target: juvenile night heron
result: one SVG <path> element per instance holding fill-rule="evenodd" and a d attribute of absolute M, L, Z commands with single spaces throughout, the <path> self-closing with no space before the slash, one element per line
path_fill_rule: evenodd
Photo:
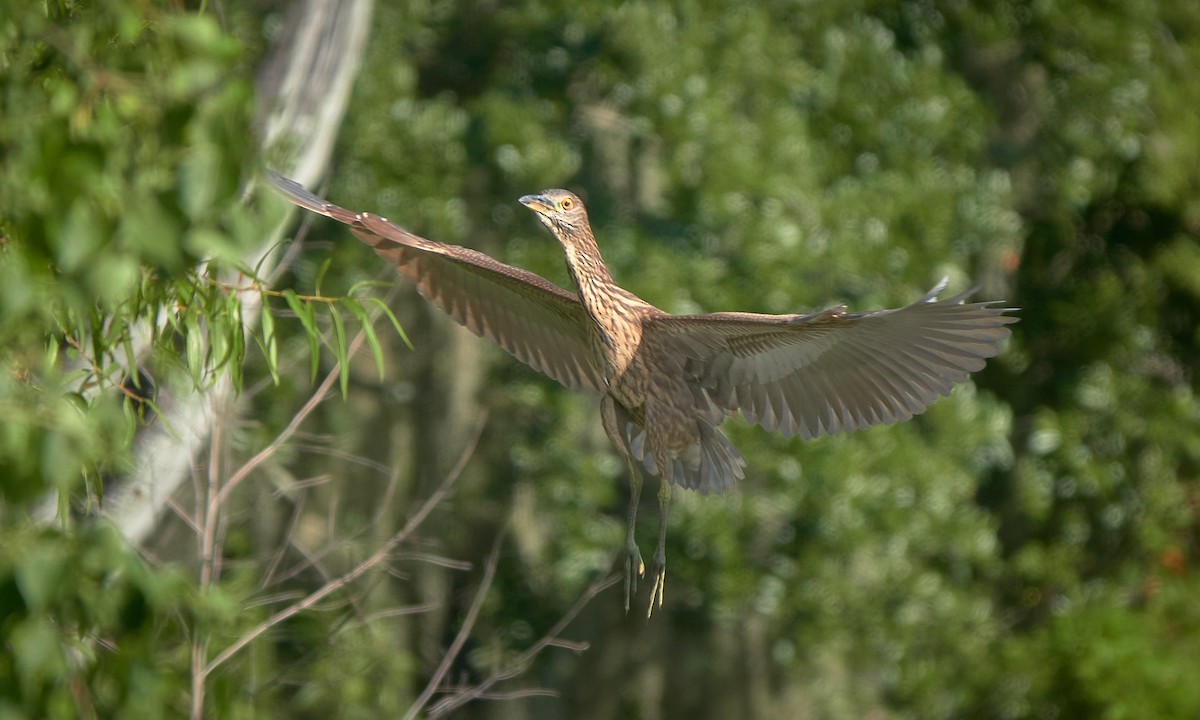
<path fill-rule="evenodd" d="M 560 242 L 577 292 L 566 291 L 533 273 L 500 262 L 475 250 L 426 240 L 374 214 L 349 212 L 314 195 L 292 181 L 271 173 L 273 184 L 293 203 L 348 225 L 353 233 L 415 284 L 419 293 L 475 334 L 488 338 L 526 364 L 570 388 L 600 394 L 603 428 L 628 465 L 631 489 L 625 540 L 625 610 L 645 568 L 634 534 L 642 481 L 639 468 L 659 477 L 660 514 L 648 614 L 662 605 L 665 586 L 665 534 L 672 484 L 706 493 L 723 493 L 744 477 L 745 460 L 718 428 L 725 418 L 739 413 L 767 430 L 808 438 L 910 419 L 996 355 L 1015 318 L 994 302 L 967 303 L 965 294 L 938 301 L 945 280 L 915 303 L 898 309 L 850 314 L 843 305 L 809 315 L 769 315 L 734 312 L 680 316 L 667 314 L 617 285 L 601 257 L 582 202 L 571 192 L 556 189 L 520 198 Z"/>

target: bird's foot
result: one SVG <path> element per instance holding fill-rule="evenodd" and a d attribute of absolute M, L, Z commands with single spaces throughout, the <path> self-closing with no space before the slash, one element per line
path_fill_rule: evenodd
<path fill-rule="evenodd" d="M 638 579 L 645 575 L 645 566 L 637 545 L 631 542 L 626 546 L 625 569 L 625 612 L 628 613 L 632 596 L 637 592 Z"/>
<path fill-rule="evenodd" d="M 666 566 L 665 555 L 661 555 L 656 552 L 653 562 L 653 578 L 649 604 L 647 612 L 647 620 L 651 617 L 656 607 L 661 608 L 665 597 L 665 584 Z"/>

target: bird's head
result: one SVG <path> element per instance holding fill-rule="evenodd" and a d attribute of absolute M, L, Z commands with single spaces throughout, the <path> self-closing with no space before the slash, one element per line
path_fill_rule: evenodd
<path fill-rule="evenodd" d="M 541 221 L 562 241 L 588 227 L 587 215 L 582 201 L 574 194 L 566 190 L 558 189 L 549 189 L 537 194 L 520 197 L 521 203 L 536 213 Z"/>

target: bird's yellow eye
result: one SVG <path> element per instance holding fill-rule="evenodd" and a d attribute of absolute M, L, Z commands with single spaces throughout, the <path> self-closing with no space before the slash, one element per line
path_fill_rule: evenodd
<path fill-rule="evenodd" d="M 561 200 L 560 205 L 561 209 L 569 211 L 573 208 L 574 202 L 572 198 L 568 197 Z"/>

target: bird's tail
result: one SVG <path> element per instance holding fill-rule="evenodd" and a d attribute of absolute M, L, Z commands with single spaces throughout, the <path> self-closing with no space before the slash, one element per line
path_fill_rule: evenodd
<path fill-rule="evenodd" d="M 667 458 L 671 466 L 668 470 L 667 479 L 674 484 L 706 494 L 713 493 L 721 494 L 734 487 L 738 481 L 744 478 L 745 461 L 740 453 L 718 428 L 701 419 L 698 423 L 699 439 L 682 453 Z M 641 461 L 647 472 L 653 475 L 660 475 L 652 454 L 646 446 L 646 431 L 630 421 L 625 428 L 633 457 Z"/>

